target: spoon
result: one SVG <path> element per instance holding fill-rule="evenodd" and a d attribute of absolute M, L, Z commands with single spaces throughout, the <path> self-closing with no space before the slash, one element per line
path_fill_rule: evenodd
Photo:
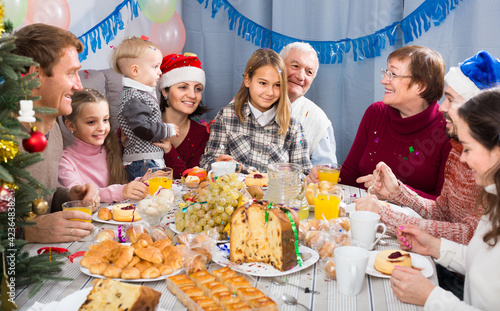
<path fill-rule="evenodd" d="M 282 279 L 277 277 L 274 277 L 270 280 L 272 280 L 272 283 L 274 283 L 278 285 L 284 285 L 286 284 L 291 285 L 297 287 L 302 290 L 304 290 L 305 293 L 320 294 L 320 292 L 311 290 L 307 287 L 306 288 L 290 283 L 289 283 Z"/>
<path fill-rule="evenodd" d="M 304 305 L 299 303 L 298 303 L 296 298 L 292 296 L 288 295 L 290 294 L 283 293 L 282 295 L 282 299 L 286 304 L 293 305 L 299 305 L 306 309 L 306 310 L 310 311 L 311 310 Z"/>

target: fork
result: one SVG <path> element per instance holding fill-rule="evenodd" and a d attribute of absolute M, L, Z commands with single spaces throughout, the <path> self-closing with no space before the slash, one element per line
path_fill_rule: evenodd
<path fill-rule="evenodd" d="M 374 185 L 375 184 L 380 173 L 380 170 L 377 170 L 376 175 L 374 180 L 375 180 L 373 184 L 372 185 L 368 187 L 367 191 L 368 195 L 371 195 L 371 191 Z"/>

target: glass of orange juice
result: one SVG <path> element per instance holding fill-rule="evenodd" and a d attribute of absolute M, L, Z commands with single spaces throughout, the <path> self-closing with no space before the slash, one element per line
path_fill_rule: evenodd
<path fill-rule="evenodd" d="M 153 195 L 155 194 L 160 186 L 165 189 L 169 189 L 172 187 L 173 175 L 173 169 L 168 167 L 157 167 L 148 169 L 148 182 L 150 194 Z"/>
<path fill-rule="evenodd" d="M 339 207 L 341 200 L 341 190 L 338 186 L 328 190 L 315 189 L 314 206 L 315 219 L 324 219 L 329 220 L 333 218 L 338 218 L 339 214 Z"/>
<path fill-rule="evenodd" d="M 327 181 L 333 184 L 337 184 L 338 182 L 339 177 L 341 169 L 341 165 L 340 165 L 332 163 L 330 164 L 321 164 L 317 166 L 318 173 L 318 177 L 320 181 Z"/>
<path fill-rule="evenodd" d="M 63 211 L 69 210 L 78 211 L 79 211 L 92 215 L 93 202 L 89 201 L 88 202 L 79 200 L 74 200 L 76 201 L 69 201 L 62 204 L 62 207 Z M 71 219 L 69 220 L 74 220 L 87 222 L 91 223 L 91 220 L 75 219 Z"/>

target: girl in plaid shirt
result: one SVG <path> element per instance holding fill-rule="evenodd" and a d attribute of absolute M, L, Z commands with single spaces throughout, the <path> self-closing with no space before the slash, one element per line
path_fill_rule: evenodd
<path fill-rule="evenodd" d="M 211 163 L 215 161 L 236 161 L 248 167 L 253 167 L 262 172 L 267 171 L 268 164 L 290 162 L 302 165 L 305 174 L 307 175 L 312 166 L 308 154 L 308 148 L 301 124 L 291 117 L 291 105 L 287 95 L 287 78 L 285 64 L 281 57 L 271 49 L 259 49 L 253 53 L 246 65 L 244 78 L 240 88 L 233 101 L 218 112 L 210 129 L 210 138 L 206 145 L 204 154 L 200 160 L 200 166 L 208 170 Z"/>

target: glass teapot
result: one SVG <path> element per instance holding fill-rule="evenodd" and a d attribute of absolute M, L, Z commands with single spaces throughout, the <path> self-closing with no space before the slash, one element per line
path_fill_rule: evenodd
<path fill-rule="evenodd" d="M 305 205 L 307 205 L 307 201 L 305 198 L 305 193 L 307 186 L 306 176 L 303 173 L 301 164 L 291 163 L 275 163 L 268 165 L 268 187 L 264 195 L 264 200 L 267 200 L 276 204 L 283 204 L 293 208 L 297 211 Z"/>

